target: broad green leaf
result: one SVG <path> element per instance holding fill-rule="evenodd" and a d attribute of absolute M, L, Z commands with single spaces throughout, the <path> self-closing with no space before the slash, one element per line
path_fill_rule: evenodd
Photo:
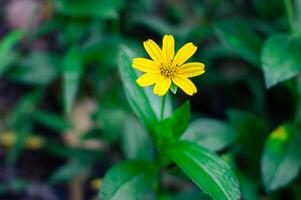
<path fill-rule="evenodd" d="M 199 186 L 204 192 L 208 193 L 211 198 L 215 200 L 237 200 L 240 198 L 240 194 L 238 181 L 235 176 L 228 164 L 216 155 L 208 150 L 202 147 L 195 143 L 187 141 L 179 141 L 166 147 L 166 152 L 169 157 L 187 174 L 189 178 Z"/>
<path fill-rule="evenodd" d="M 80 49 L 78 47 L 74 46 L 69 49 L 65 57 L 64 56 L 63 67 L 63 84 L 64 100 L 64 104 L 65 112 L 69 114 L 72 109 L 72 106 L 75 100 L 80 81 L 82 74 L 83 69 L 82 68 L 82 61 Z"/>
<path fill-rule="evenodd" d="M 213 27 L 219 39 L 223 46 L 244 59 L 248 62 L 258 67 L 260 63 L 260 54 L 262 42 L 259 36 L 253 31 L 249 25 L 242 20 L 238 19 L 231 19 L 229 20 L 225 20 L 218 23 Z"/>
<path fill-rule="evenodd" d="M 154 199 L 153 192 L 156 188 L 157 181 L 158 177 L 158 170 L 154 163 L 142 161 L 127 161 L 119 164 L 115 166 L 108 171 L 100 188 L 99 194 L 97 200 L 112 200 L 129 199 L 131 200 Z"/>
<path fill-rule="evenodd" d="M 129 117 L 125 120 L 124 124 L 124 128 L 121 134 L 122 134 L 122 142 L 123 152 L 124 152 L 127 159 L 135 159 L 148 160 L 152 160 L 154 155 L 153 154 L 153 149 L 152 142 L 147 132 L 143 126 L 133 117 Z"/>
<path fill-rule="evenodd" d="M 33 115 L 32 114 L 36 109 L 41 97 L 41 93 L 39 92 L 34 91 L 22 97 L 14 108 L 10 113 L 8 117 L 8 124 L 13 127 L 14 127 L 16 134 L 16 140 L 14 144 L 9 150 L 8 154 L 6 157 L 6 163 L 10 165 L 12 165 L 16 162 L 23 150 L 25 146 L 27 138 L 32 134 L 32 119 Z"/>
<path fill-rule="evenodd" d="M 185 200 L 189 199 L 206 200 L 211 200 L 211 198 L 206 194 L 202 191 L 200 190 L 196 187 L 191 187 L 193 188 L 185 188 L 185 190 L 183 190 L 175 192 L 173 191 L 169 193 L 165 193 L 160 195 L 159 199 L 162 200 Z"/>
<path fill-rule="evenodd" d="M 85 170 L 87 170 L 90 163 L 86 163 L 77 159 L 69 161 L 64 165 L 60 167 L 52 173 L 50 177 L 49 176 L 49 181 L 54 184 L 65 181 L 67 181 L 76 176 L 77 176 Z"/>
<path fill-rule="evenodd" d="M 81 139 L 84 140 L 94 140 L 103 139 L 103 137 L 102 132 L 98 129 L 92 129 L 88 131 L 82 135 Z"/>
<path fill-rule="evenodd" d="M 80 147 L 75 147 L 65 146 L 58 142 L 54 140 L 48 139 L 43 149 L 44 149 L 46 153 L 53 155 L 56 157 L 66 159 L 77 159 L 84 163 L 91 163 L 95 161 L 99 160 L 105 156 L 100 150 L 94 150 L 86 148 Z"/>
<path fill-rule="evenodd" d="M 84 43 L 82 49 L 83 61 L 86 65 L 86 63 L 92 63 L 99 62 L 103 64 L 102 68 L 109 69 L 107 68 L 116 69 L 118 59 L 116 59 L 116 51 L 117 53 L 120 45 L 121 39 L 119 35 L 113 34 L 103 35 L 103 33 L 94 33 L 94 35 L 90 37 L 88 41 Z"/>
<path fill-rule="evenodd" d="M 298 174 L 300 168 L 301 160 L 301 150 L 300 146 L 301 142 L 301 133 L 298 127 L 291 124 L 285 124 L 280 126 L 275 130 L 271 133 L 266 142 L 262 157 L 261 164 L 261 172 L 265 188 L 268 191 L 272 191 L 284 186 L 290 183 Z"/>
<path fill-rule="evenodd" d="M 18 55 L 13 49 L 18 42 L 24 38 L 25 34 L 25 32 L 23 31 L 14 31 L 16 32 L 12 32 L 7 35 L 1 40 L 0 47 L 0 76 L 4 73 L 7 68 L 8 67 L 17 59 Z"/>
<path fill-rule="evenodd" d="M 45 111 L 35 111 L 33 114 L 35 120 L 40 123 L 56 131 L 60 132 L 65 131 L 71 127 L 70 123 L 65 120 L 64 118 L 59 115 Z"/>
<path fill-rule="evenodd" d="M 10 165 L 14 165 L 20 156 L 22 152 L 25 147 L 27 138 L 29 138 L 31 134 L 32 126 L 32 124 L 30 120 L 28 120 L 26 124 L 19 125 L 18 129 L 16 131 L 16 140 L 13 146 L 9 150 L 7 155 L 5 159 L 6 164 Z"/>
<path fill-rule="evenodd" d="M 55 79 L 58 74 L 58 67 L 57 57 L 51 54 L 44 53 L 38 52 L 32 52 L 32 53 L 25 57 L 20 63 L 20 67 L 19 67 L 15 70 L 14 71 L 10 77 L 15 80 L 23 83 L 28 84 L 40 85 L 45 86 Z"/>
<path fill-rule="evenodd" d="M 229 110 L 227 113 L 230 122 L 232 126 L 236 129 L 238 133 L 237 144 L 241 150 L 240 152 L 242 156 L 241 160 L 246 163 L 246 168 L 248 168 L 247 172 L 252 174 L 249 176 L 258 176 L 260 167 L 260 163 L 261 153 L 263 149 L 264 145 L 264 141 L 268 133 L 268 128 L 266 122 L 259 116 L 257 116 L 252 113 L 247 112 L 238 110 Z"/>
<path fill-rule="evenodd" d="M 189 101 L 186 101 L 185 103 L 178 108 L 173 112 L 171 117 L 168 118 L 163 120 L 163 123 L 166 123 L 172 130 L 174 137 L 178 139 L 185 131 L 187 129 L 190 118 L 190 105 Z"/>
<path fill-rule="evenodd" d="M 239 174 L 238 176 L 237 174 L 240 184 L 240 186 L 243 199 L 248 200 L 258 200 L 260 199 L 259 190 L 258 192 L 258 187 L 254 179 L 249 177 L 244 177 L 243 175 Z"/>
<path fill-rule="evenodd" d="M 213 119 L 205 118 L 201 119 L 198 119 L 192 122 L 191 123 L 182 138 L 186 140 L 192 141 L 197 143 L 202 146 L 214 151 L 218 151 L 223 149 L 233 143 L 234 141 L 237 137 L 237 131 L 229 124 L 225 122 Z"/>
<path fill-rule="evenodd" d="M 163 35 L 167 33 L 174 33 L 176 32 L 174 26 L 172 26 L 168 23 L 164 19 L 157 16 L 146 14 L 141 15 L 141 14 L 138 15 L 134 13 L 133 12 L 129 18 L 129 19 L 132 24 L 143 26 L 159 34 Z"/>
<path fill-rule="evenodd" d="M 103 137 L 110 142 L 115 142 L 119 138 L 120 138 L 124 130 L 120 128 L 124 123 L 128 116 L 124 109 L 114 106 L 109 103 L 102 102 L 97 111 L 94 115 L 93 117 L 98 126 L 100 127 Z"/>
<path fill-rule="evenodd" d="M 138 78 L 134 70 L 131 65 L 132 61 L 132 58 L 134 58 L 133 52 L 128 48 L 124 46 L 123 45 L 120 49 L 119 54 L 119 74 L 120 74 L 126 96 L 129 103 L 131 107 L 135 113 L 144 124 L 150 129 L 152 129 L 152 124 L 157 121 L 157 118 L 155 113 L 151 105 L 150 101 L 145 92 L 145 90 L 136 83 L 136 79 Z"/>
<path fill-rule="evenodd" d="M 107 0 L 97 1 L 93 0 L 85 1 L 71 1 L 61 0 L 59 1 L 54 1 L 55 8 L 57 12 L 63 15 L 64 15 L 76 18 L 87 18 L 108 19 L 116 19 L 118 16 L 118 10 L 122 5 L 123 0 Z"/>
<path fill-rule="evenodd" d="M 36 110 L 37 105 L 39 104 L 41 100 L 42 94 L 40 91 L 33 91 L 21 97 L 13 109 L 10 113 L 8 117 L 8 123 L 9 125 L 14 127 L 18 127 L 18 125 L 26 124 L 27 122 L 32 120 L 33 114 Z M 26 119 L 27 119 L 27 121 L 23 120 Z"/>
<path fill-rule="evenodd" d="M 300 73 L 301 69 L 301 59 L 300 55 L 301 47 L 301 38 L 297 38 L 291 37 L 287 35 L 274 35 L 267 39 L 263 47 L 261 58 L 262 62 L 262 67 L 264 74 L 265 79 L 266 87 L 269 88 L 279 83 L 289 79 L 295 76 Z"/>
<path fill-rule="evenodd" d="M 169 140 L 174 140 L 179 138 L 185 131 L 187 129 L 190 117 L 190 104 L 188 100 L 186 103 L 185 103 L 173 112 L 171 116 L 159 122 L 156 126 L 156 131 L 159 137 L 159 138 L 163 138 Z"/>

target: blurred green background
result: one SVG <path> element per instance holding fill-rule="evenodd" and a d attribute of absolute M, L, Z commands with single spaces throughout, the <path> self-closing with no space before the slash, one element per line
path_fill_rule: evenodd
<path fill-rule="evenodd" d="M 190 98 L 181 91 L 172 96 L 172 105 L 178 105 L 187 99 L 191 101 L 192 114 L 191 125 L 184 138 L 192 140 L 218 153 L 233 167 L 240 182 L 243 200 L 301 199 L 301 186 L 298 174 L 301 163 L 301 141 L 300 137 L 301 107 L 301 83 L 298 75 L 301 70 L 301 1 L 274 0 L 96 0 L 1 0 L 0 53 L 0 200 L 28 200 L 95 199 L 103 177 L 109 168 L 120 161 L 134 158 L 153 159 L 152 142 L 128 105 L 118 73 L 118 54 L 120 45 L 126 45 L 143 55 L 142 41 L 150 38 L 160 44 L 164 34 L 174 34 L 177 48 L 190 41 L 199 47 L 192 59 L 206 64 L 206 74 L 193 79 L 199 92 Z M 164 193 L 159 199 L 209 199 L 199 189 L 177 172 L 164 173 Z"/>

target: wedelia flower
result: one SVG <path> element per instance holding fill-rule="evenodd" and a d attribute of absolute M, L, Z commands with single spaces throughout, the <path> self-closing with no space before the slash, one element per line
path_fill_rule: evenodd
<path fill-rule="evenodd" d="M 149 86 L 155 84 L 153 91 L 157 95 L 161 96 L 165 95 L 171 86 L 172 82 L 178 87 L 182 89 L 186 93 L 189 95 L 193 95 L 197 92 L 197 88 L 194 84 L 189 78 L 201 75 L 205 72 L 205 67 L 203 63 L 197 62 L 192 62 L 184 63 L 197 51 L 197 47 L 190 42 L 181 47 L 175 55 L 175 43 L 173 35 L 165 35 L 163 38 L 162 50 L 153 40 L 150 39 L 144 42 L 143 44 L 146 51 L 152 60 L 144 58 L 134 58 L 132 62 L 132 67 L 144 73 L 143 75 L 139 77 L 136 81 L 138 85 L 142 87 Z"/>

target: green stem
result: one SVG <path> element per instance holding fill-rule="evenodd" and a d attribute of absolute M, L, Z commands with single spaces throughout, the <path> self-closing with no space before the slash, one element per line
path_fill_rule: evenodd
<path fill-rule="evenodd" d="M 294 26 L 293 15 L 293 11 L 292 0 L 284 0 L 286 9 L 287 16 L 290 30 L 293 34 L 294 31 Z"/>
<path fill-rule="evenodd" d="M 166 101 L 166 96 L 168 95 L 164 95 L 162 98 L 161 109 L 160 116 L 160 120 L 163 120 L 164 116 L 165 107 Z"/>

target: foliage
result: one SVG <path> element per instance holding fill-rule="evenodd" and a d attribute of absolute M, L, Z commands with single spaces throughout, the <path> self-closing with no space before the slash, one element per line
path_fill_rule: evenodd
<path fill-rule="evenodd" d="M 196 199 L 233 200 L 242 198 L 247 200 L 268 199 L 301 199 L 301 189 L 299 172 L 301 159 L 301 84 L 300 80 L 301 62 L 301 4 L 299 0 L 202 1 L 194 0 L 185 1 L 117 0 L 47 0 L 43 1 L 29 1 L 14 18 L 18 25 L 7 16 L 15 1 L 8 1 L 1 12 L 0 75 L 0 199 L 138 199 L 156 199 L 167 200 Z M 145 56 L 142 43 L 149 38 L 159 43 L 164 34 L 173 34 L 178 44 L 177 49 L 188 41 L 196 44 L 198 50 L 192 60 L 204 62 L 207 71 L 204 75 L 193 79 L 199 92 L 190 98 L 173 84 L 164 98 L 152 94 L 151 87 L 143 88 L 137 85 L 136 80 L 140 73 L 131 67 L 132 58 Z M 27 21 L 24 15 L 27 11 L 33 15 Z M 31 3 L 35 9 L 26 11 Z M 100 180 L 95 186 L 95 179 Z"/>

